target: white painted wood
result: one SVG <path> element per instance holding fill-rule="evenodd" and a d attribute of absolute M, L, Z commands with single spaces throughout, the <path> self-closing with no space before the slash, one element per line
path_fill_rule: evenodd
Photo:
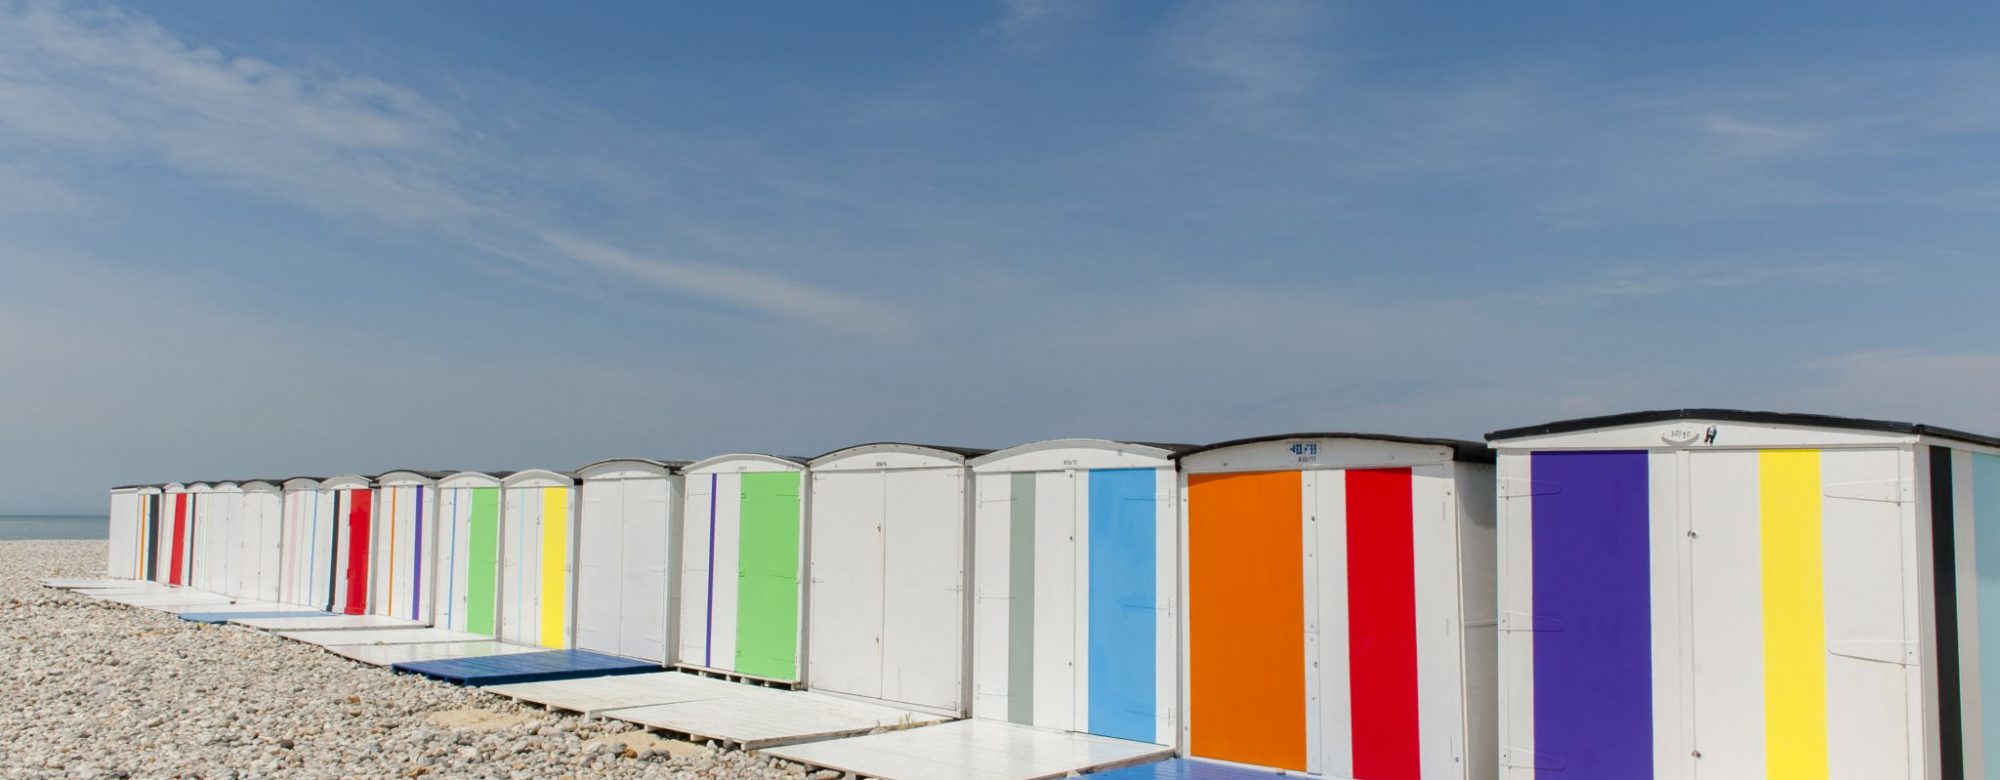
<path fill-rule="evenodd" d="M 1156 469 L 1156 553 L 1155 592 L 1159 610 L 1156 622 L 1155 655 L 1156 683 L 1155 689 L 1156 717 L 1155 742 L 1166 745 L 1177 745 L 1180 683 L 1179 624 L 1180 541 L 1177 472 L 1173 467 Z"/>
<path fill-rule="evenodd" d="M 1690 551 L 1693 622 L 1691 672 L 1695 729 L 1690 743 L 1660 738 L 1656 752 L 1669 752 L 1675 759 L 1669 768 L 1677 775 L 1682 771 L 1679 756 L 1698 749 L 1702 757 L 1695 764 L 1699 776 L 1722 778 L 1760 776 L 1765 770 L 1764 644 L 1759 453 L 1705 451 L 1692 453 L 1689 463 L 1691 539 L 1666 551 L 1655 550 L 1655 569 L 1671 566 L 1683 546 Z"/>
<path fill-rule="evenodd" d="M 673 645 L 671 633 L 671 552 L 674 533 L 676 492 L 681 480 L 677 475 L 659 479 L 623 479 L 624 537 L 622 546 L 621 609 L 619 620 L 620 654 L 665 664 L 672 661 L 669 650 Z"/>
<path fill-rule="evenodd" d="M 1905 566 L 1901 548 L 1907 542 L 1901 504 L 1828 497 L 1823 499 L 1824 590 L 1826 640 L 1833 646 L 1855 641 L 1906 646 L 1914 656 L 1918 637 L 1907 633 L 1905 615 L 1920 581 Z M 1908 771 L 1922 745 L 1909 740 L 1910 715 L 1905 708 L 1910 697 L 1911 669 L 1902 665 L 1861 660 L 1834 653 L 1827 656 L 1828 763 L 1835 778 L 1878 778 L 1900 776 Z M 1821 455 L 1821 477 L 1828 484 L 1897 478 L 1904 456 L 1893 449 L 1827 451 Z"/>
<path fill-rule="evenodd" d="M 1689 461 L 1694 451 L 1653 451 L 1648 457 L 1650 535 L 1649 540 L 1652 677 L 1653 683 L 1654 771 L 1660 778 L 1693 777 L 1699 763 L 1695 756 L 1695 680 L 1690 666 L 1695 656 L 1693 610 L 1685 606 L 1694 603 L 1694 557 L 1688 532 L 1694 527 Z"/>
<path fill-rule="evenodd" d="M 1529 492 L 1511 493 L 1502 489 L 1497 500 L 1498 588 L 1498 707 L 1500 732 L 1498 761 L 1502 779 L 1511 780 L 1531 780 L 1536 777 L 1533 695 L 1534 674 L 1533 651 L 1532 548 L 1533 498 Z M 1525 452 L 1502 450 L 1496 460 L 1496 481 L 1499 485 L 1531 483 L 1531 457 Z"/>
<path fill-rule="evenodd" d="M 543 505 L 540 486 L 514 486 L 503 488 L 501 538 L 501 584 L 499 591 L 500 613 L 496 622 L 497 639 L 522 644 L 539 645 L 541 517 Z"/>
<path fill-rule="evenodd" d="M 1163 746 L 977 719 L 884 733 L 769 749 L 763 752 L 788 760 L 884 780 L 929 780 L 935 778 L 961 778 L 967 780 L 1034 780 L 1147 761 L 1172 754 Z"/>
<path fill-rule="evenodd" d="M 1078 640 L 1087 641 L 1087 633 L 1078 629 L 1079 594 L 1077 539 L 1079 528 L 1077 504 L 1079 490 L 1077 475 L 1072 470 L 1036 473 L 1035 513 L 1033 681 L 1034 724 L 1065 730 L 1078 730 L 1080 705 L 1078 668 L 1084 654 L 1078 652 Z"/>
<path fill-rule="evenodd" d="M 109 525 L 107 543 L 106 574 L 112 577 L 130 579 L 134 577 L 133 561 L 140 534 L 138 520 L 141 504 L 137 489 L 110 490 Z"/>
<path fill-rule="evenodd" d="M 1440 445 L 1397 442 L 1371 439 L 1303 437 L 1292 439 L 1258 442 L 1198 452 L 1184 457 L 1181 462 L 1182 469 L 1191 473 L 1213 473 L 1316 469 L 1384 468 L 1449 463 L 1454 455 L 1451 449 Z"/>
<path fill-rule="evenodd" d="M 1502 451 L 1539 450 L 1612 450 L 1639 449 L 1731 449 L 1816 448 L 1859 446 L 1892 447 L 1913 444 L 1916 436 L 1897 433 L 1754 423 L 1728 422 L 1691 418 L 1684 420 L 1666 421 L 1493 441 L 1491 446 Z M 1702 444 L 1709 426 L 1718 429 L 1714 444 Z"/>
<path fill-rule="evenodd" d="M 1299 482 L 1299 519 L 1301 534 L 1302 635 L 1303 651 L 1303 701 L 1295 703 L 1304 709 L 1306 773 L 1321 775 L 1331 774 L 1325 736 L 1330 733 L 1341 734 L 1344 730 L 1331 732 L 1326 727 L 1323 699 L 1327 698 L 1325 688 L 1329 671 L 1321 661 L 1323 624 L 1320 619 L 1322 592 L 1322 551 L 1319 545 L 1319 525 L 1321 521 L 1316 508 L 1322 477 L 1340 478 L 1341 472 L 1301 472 Z"/>
<path fill-rule="evenodd" d="M 262 601 L 236 601 L 218 604 L 191 604 L 167 606 L 162 610 L 171 614 L 198 613 L 216 613 L 220 614 L 258 612 L 284 612 L 315 613 L 319 611 L 311 607 Z"/>
<path fill-rule="evenodd" d="M 742 493 L 741 475 L 737 473 L 718 474 L 718 482 L 721 500 L 717 502 L 714 527 L 712 615 L 709 642 L 714 666 L 733 669 L 737 653 L 738 609 L 740 586 L 741 497 Z"/>
<path fill-rule="evenodd" d="M 1459 582 L 1461 574 L 1452 465 L 1442 464 L 1412 468 L 1412 541 L 1419 714 L 1426 734 L 1420 743 L 1420 764 L 1423 777 L 1466 777 L 1463 748 L 1468 706 L 1462 649 L 1463 630 Z"/>
<path fill-rule="evenodd" d="M 975 718 L 1008 720 L 1011 700 L 1009 693 L 1009 634 L 1011 623 L 1011 565 L 1012 474 L 1004 473 L 976 473 L 975 484 L 974 551 L 975 600 L 973 637 L 974 653 L 974 687 L 970 713 Z"/>
<path fill-rule="evenodd" d="M 711 472 L 691 476 L 686 480 L 680 553 L 680 602 L 678 634 L 680 647 L 676 656 L 676 662 L 701 666 L 711 666 L 714 660 L 708 646 L 710 564 L 710 533 L 715 521 L 714 512 L 722 494 L 717 489 L 719 474 Z"/>
<path fill-rule="evenodd" d="M 813 521 L 811 531 L 811 613 L 808 625 L 810 647 L 808 685 L 814 688 L 872 698 L 883 696 L 882 630 L 884 615 L 883 511 L 884 475 L 881 471 L 825 472 L 811 471 Z"/>
<path fill-rule="evenodd" d="M 1131 468 L 1172 468 L 1171 451 L 1148 445 L 1097 439 L 1063 439 L 1034 442 L 997 451 L 966 461 L 975 473 L 1008 473 Z"/>
<path fill-rule="evenodd" d="M 1321 470 L 1302 473 L 1302 509 L 1308 520 L 1306 546 L 1315 565 L 1308 580 L 1314 583 L 1305 618 L 1307 660 L 1318 668 L 1308 669 L 1307 702 L 1315 707 L 1309 712 L 1307 739 L 1309 755 L 1317 753 L 1319 771 L 1330 777 L 1349 777 L 1353 772 L 1350 648 L 1346 498 L 1345 470 Z"/>
<path fill-rule="evenodd" d="M 966 545 L 968 471 L 955 468 L 890 471 L 883 473 L 883 548 L 882 699 L 892 702 L 950 712 L 962 712 L 967 653 L 966 640 Z"/>

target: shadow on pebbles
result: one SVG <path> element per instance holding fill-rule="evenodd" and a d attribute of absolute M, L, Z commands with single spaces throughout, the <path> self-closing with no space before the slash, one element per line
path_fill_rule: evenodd
<path fill-rule="evenodd" d="M 45 576 L 92 576 L 103 570 L 106 542 L 0 542 L 0 688 L 9 700 L 0 709 L 0 775 L 11 777 L 427 777 L 802 778 L 802 768 L 774 759 L 661 738 L 616 721 L 592 720 L 526 706 L 494 695 L 354 663 L 313 647 L 240 628 L 192 624 L 156 612 L 95 601 L 38 585 Z"/>

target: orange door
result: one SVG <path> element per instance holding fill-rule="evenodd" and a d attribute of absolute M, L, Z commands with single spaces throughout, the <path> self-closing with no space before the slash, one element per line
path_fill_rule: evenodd
<path fill-rule="evenodd" d="M 1307 770 L 1303 564 L 1302 480 L 1298 471 L 1189 475 L 1188 559 L 1190 683 L 1190 751 L 1194 756 L 1297 771 Z"/>

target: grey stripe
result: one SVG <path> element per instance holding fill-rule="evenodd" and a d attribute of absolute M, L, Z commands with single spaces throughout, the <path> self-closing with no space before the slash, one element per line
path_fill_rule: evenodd
<path fill-rule="evenodd" d="M 1033 721 L 1034 577 L 1034 536 L 1036 475 L 1032 473 L 1016 473 L 1011 478 L 1010 544 L 1009 569 L 1010 583 L 1008 681 L 1008 720 L 1026 725 Z"/>

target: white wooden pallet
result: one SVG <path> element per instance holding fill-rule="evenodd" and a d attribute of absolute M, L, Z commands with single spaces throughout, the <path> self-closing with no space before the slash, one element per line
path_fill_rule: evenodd
<path fill-rule="evenodd" d="M 439 628 L 353 628 L 343 629 L 283 631 L 277 632 L 278 636 L 295 641 L 324 646 L 341 645 L 379 645 L 482 641 L 492 638 L 476 634 Z"/>
<path fill-rule="evenodd" d="M 423 627 L 414 621 L 376 615 L 333 615 L 328 616 L 250 618 L 229 621 L 231 624 L 271 631 L 291 631 L 376 628 L 385 629 Z"/>
<path fill-rule="evenodd" d="M 493 640 L 482 641 L 371 645 L 359 644 L 324 646 L 328 652 L 366 664 L 385 667 L 396 663 L 463 658 L 541 651 L 541 648 L 509 644 Z"/>
<path fill-rule="evenodd" d="M 932 726 L 768 749 L 766 754 L 818 768 L 829 769 L 855 776 L 893 780 L 1038 780 L 1159 760 L 1172 755 L 1171 747 L 986 720 L 964 720 Z"/>

